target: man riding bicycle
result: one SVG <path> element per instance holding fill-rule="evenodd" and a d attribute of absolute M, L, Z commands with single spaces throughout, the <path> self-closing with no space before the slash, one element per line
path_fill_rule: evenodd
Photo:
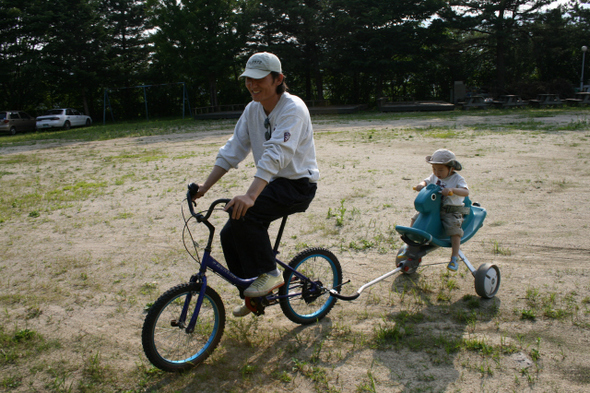
<path fill-rule="evenodd" d="M 274 54 L 263 52 L 251 56 L 241 77 L 245 77 L 245 84 L 252 97 L 252 102 L 247 105 L 235 127 L 234 134 L 219 151 L 213 169 L 204 183 L 200 185 L 194 199 L 201 197 L 232 168 L 237 168 L 251 151 L 256 165 L 256 173 L 246 193 L 233 197 L 224 209 L 230 212 L 230 217 L 220 234 L 222 246 L 227 265 L 231 272 L 241 278 L 258 277 L 243 293 L 242 297 L 262 297 L 285 283 L 277 266 L 268 231 L 271 222 L 281 217 L 306 210 L 315 196 L 319 177 L 312 126 L 308 108 L 300 98 L 288 93 L 280 61 Z M 235 316 L 245 316 L 251 312 L 244 304 L 232 311 Z"/>

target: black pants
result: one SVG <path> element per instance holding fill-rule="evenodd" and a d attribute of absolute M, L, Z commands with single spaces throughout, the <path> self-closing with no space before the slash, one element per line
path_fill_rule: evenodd
<path fill-rule="evenodd" d="M 252 207 L 248 209 L 244 217 L 238 220 L 229 219 L 220 234 L 222 246 L 227 265 L 231 272 L 241 278 L 252 278 L 276 269 L 276 263 L 268 231 L 269 226 L 271 222 L 284 216 L 299 212 L 303 212 L 307 209 L 314 197 L 317 187 L 316 183 L 310 183 L 308 178 L 293 180 L 278 178 L 268 184 L 258 197 Z"/>

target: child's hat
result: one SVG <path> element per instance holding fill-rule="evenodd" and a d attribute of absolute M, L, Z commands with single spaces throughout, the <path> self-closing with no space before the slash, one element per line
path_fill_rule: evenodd
<path fill-rule="evenodd" d="M 453 168 L 458 171 L 462 170 L 462 165 L 457 161 L 455 155 L 451 150 L 444 149 L 437 150 L 431 155 L 425 157 L 426 161 L 430 164 L 440 164 L 449 166 Z"/>

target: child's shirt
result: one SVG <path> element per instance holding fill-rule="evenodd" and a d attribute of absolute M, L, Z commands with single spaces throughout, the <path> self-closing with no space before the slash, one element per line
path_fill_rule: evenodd
<path fill-rule="evenodd" d="M 424 180 L 426 185 L 431 184 L 435 184 L 443 188 L 463 188 L 468 189 L 467 183 L 463 177 L 456 172 L 446 178 L 440 179 L 433 174 L 432 174 Z M 456 195 L 451 196 L 443 197 L 442 202 L 443 205 L 464 206 L 463 202 L 465 197 Z"/>

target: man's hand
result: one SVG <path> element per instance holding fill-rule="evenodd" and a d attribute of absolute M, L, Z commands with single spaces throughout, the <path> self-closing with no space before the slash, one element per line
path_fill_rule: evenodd
<path fill-rule="evenodd" d="M 203 184 L 199 184 L 199 188 L 197 192 L 193 195 L 192 196 L 193 201 L 204 196 L 207 191 L 207 190 Z"/>
<path fill-rule="evenodd" d="M 254 205 L 256 199 L 268 183 L 260 178 L 255 177 L 248 190 L 246 194 L 244 195 L 235 196 L 225 207 L 224 210 L 227 211 L 231 208 L 233 208 L 231 218 L 236 220 L 242 218 L 246 213 L 248 209 Z"/>
<path fill-rule="evenodd" d="M 233 207 L 231 218 L 235 220 L 241 219 L 246 213 L 248 209 L 254 205 L 254 200 L 247 195 L 240 195 L 235 197 L 225 206 L 224 210 L 227 211 Z"/>

